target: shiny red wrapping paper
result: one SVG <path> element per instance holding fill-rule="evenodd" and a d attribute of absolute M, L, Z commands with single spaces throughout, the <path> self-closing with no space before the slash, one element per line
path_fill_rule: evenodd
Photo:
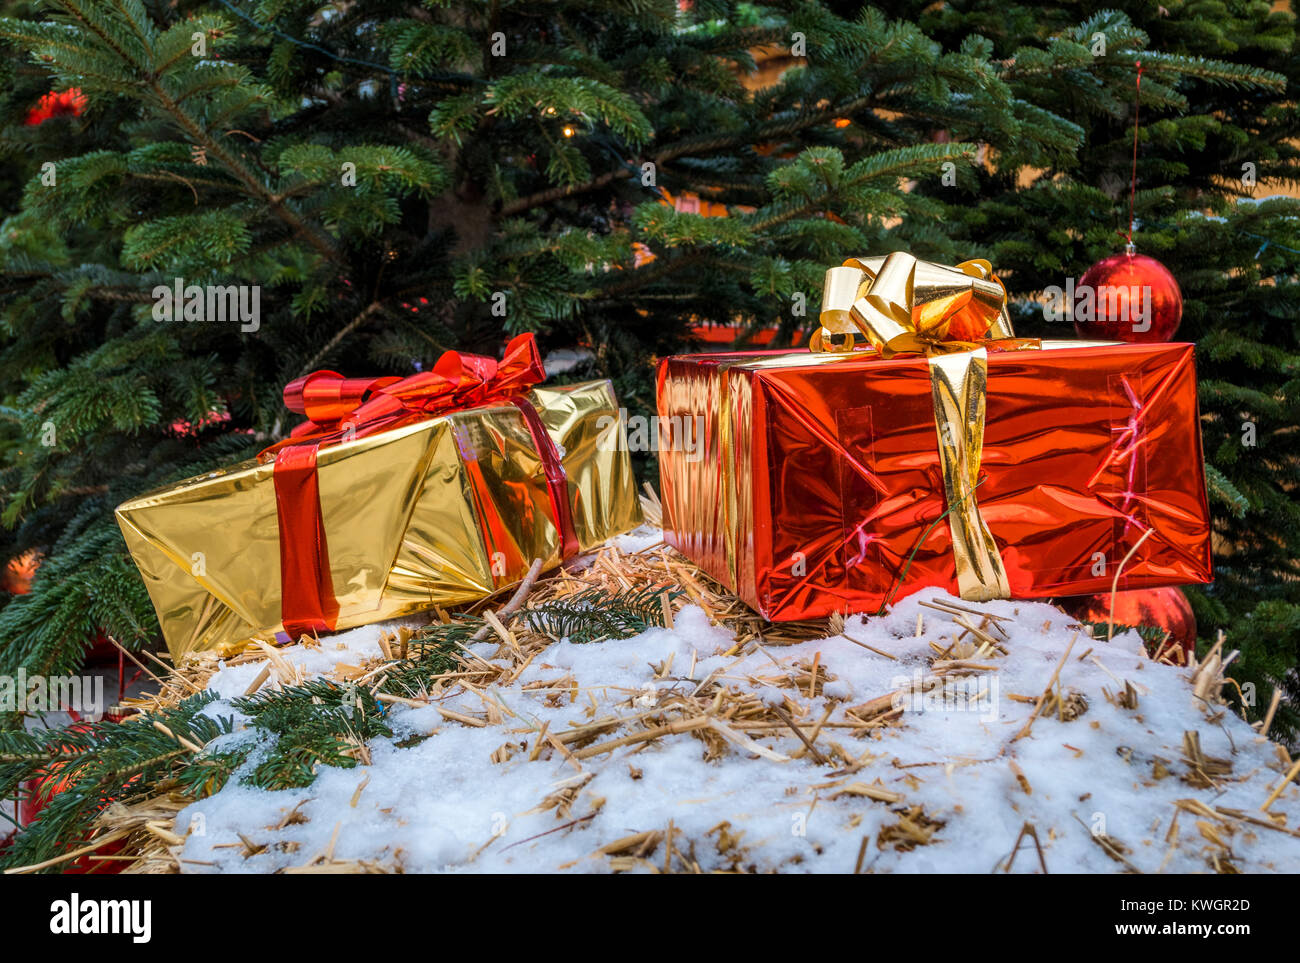
<path fill-rule="evenodd" d="M 956 569 L 941 470 L 927 358 L 917 356 L 883 359 L 871 350 L 843 354 L 741 352 L 665 358 L 658 371 L 661 485 L 666 540 L 767 618 L 782 621 L 880 609 L 883 603 L 931 585 L 956 593 Z M 1152 532 L 1122 567 L 1120 590 L 1211 581 L 1210 539 L 1192 345 L 1046 342 L 1041 350 L 989 350 L 985 429 L 976 500 L 1004 562 L 1013 599 L 1110 591 L 1116 569 L 1148 530 Z"/>

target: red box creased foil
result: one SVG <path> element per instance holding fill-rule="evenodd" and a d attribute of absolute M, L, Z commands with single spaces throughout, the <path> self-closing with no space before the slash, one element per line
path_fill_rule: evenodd
<path fill-rule="evenodd" d="M 931 585 L 957 593 L 957 568 L 938 444 L 928 359 L 860 350 L 847 353 L 740 352 L 669 357 L 658 369 L 658 409 L 667 426 L 660 456 L 665 539 L 767 618 L 781 621 L 879 610 L 884 603 Z M 1210 581 L 1210 523 L 1206 497 L 1192 345 L 1044 342 L 1041 350 L 989 350 L 982 455 L 973 494 L 1005 568 L 1009 598 L 1035 598 L 1109 591 L 1121 562 L 1120 590 Z"/>

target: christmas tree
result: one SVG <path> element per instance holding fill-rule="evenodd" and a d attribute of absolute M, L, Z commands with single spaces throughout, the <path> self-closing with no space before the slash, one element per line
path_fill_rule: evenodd
<path fill-rule="evenodd" d="M 659 0 L 390 4 L 56 0 L 5 5 L 4 175 L 0 467 L 4 503 L 0 558 L 36 548 L 45 554 L 31 591 L 0 608 L 0 668 L 71 672 L 99 628 L 132 647 L 156 640 L 156 619 L 112 518 L 113 506 L 142 490 L 252 454 L 292 428 L 280 386 L 315 368 L 402 375 L 427 367 L 448 347 L 494 353 L 506 332 L 539 331 L 548 351 L 571 349 L 568 377 L 608 376 L 633 412 L 653 407 L 653 359 L 689 343 L 692 326 L 713 322 L 775 328 L 788 344 L 813 324 L 823 271 L 851 254 L 905 249 L 939 261 L 989 256 L 1010 287 L 1025 334 L 1036 334 L 1037 293 L 1116 249 L 1132 131 L 1134 62 L 1144 61 L 1138 244 L 1174 268 L 1188 300 L 1183 336 L 1200 340 L 1209 473 L 1220 523 L 1220 584 L 1196 595 L 1203 636 L 1225 627 L 1262 683 L 1284 679 L 1300 647 L 1299 528 L 1289 491 L 1296 481 L 1295 327 L 1289 316 L 1298 248 L 1292 201 L 1243 202 L 1242 162 L 1255 164 L 1252 184 L 1294 176 L 1293 19 L 1256 2 L 1095 13 L 1081 6 L 684 2 Z M 210 311 L 212 290 L 234 294 L 222 315 Z M 691 211 L 692 198 L 722 208 L 725 218 Z M 747 83 L 762 57 L 779 67 Z M 1241 444 L 1243 421 L 1254 422 L 1253 447 Z"/>

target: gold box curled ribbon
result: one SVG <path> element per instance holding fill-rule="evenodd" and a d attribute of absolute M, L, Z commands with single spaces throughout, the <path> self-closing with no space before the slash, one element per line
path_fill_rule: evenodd
<path fill-rule="evenodd" d="M 320 447 L 315 464 L 322 529 L 329 548 L 328 582 L 338 606 L 333 628 L 342 629 L 480 598 L 520 580 L 537 557 L 549 568 L 560 563 L 562 549 L 542 457 L 520 406 L 498 403 L 436 415 Z M 170 485 L 127 501 L 116 510 L 119 524 L 155 606 L 166 642 L 174 658 L 283 631 L 281 603 L 282 549 L 273 463 L 256 459 Z M 549 388 L 534 387 L 518 396 L 532 406 L 561 458 L 578 549 L 585 551 L 641 522 L 641 513 L 618 404 L 608 380 Z"/>

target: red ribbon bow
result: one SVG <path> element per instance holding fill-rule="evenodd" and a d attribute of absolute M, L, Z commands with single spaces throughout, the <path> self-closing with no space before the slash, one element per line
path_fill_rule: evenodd
<path fill-rule="evenodd" d="M 525 333 L 510 340 L 502 360 L 447 350 L 431 370 L 406 377 L 347 378 L 331 370 L 317 371 L 286 384 L 283 394 L 286 407 L 310 419 L 292 430 L 290 437 L 262 451 L 262 457 L 275 456 L 274 479 L 280 535 L 282 623 L 291 637 L 334 629 L 339 610 L 333 589 L 319 496 L 316 453 L 321 448 L 457 411 L 497 404 L 511 404 L 521 411 L 545 470 L 548 490 L 564 558 L 577 553 L 578 545 L 568 498 L 567 480 L 558 450 L 525 392 L 545 379 L 545 372 L 533 333 Z"/>

